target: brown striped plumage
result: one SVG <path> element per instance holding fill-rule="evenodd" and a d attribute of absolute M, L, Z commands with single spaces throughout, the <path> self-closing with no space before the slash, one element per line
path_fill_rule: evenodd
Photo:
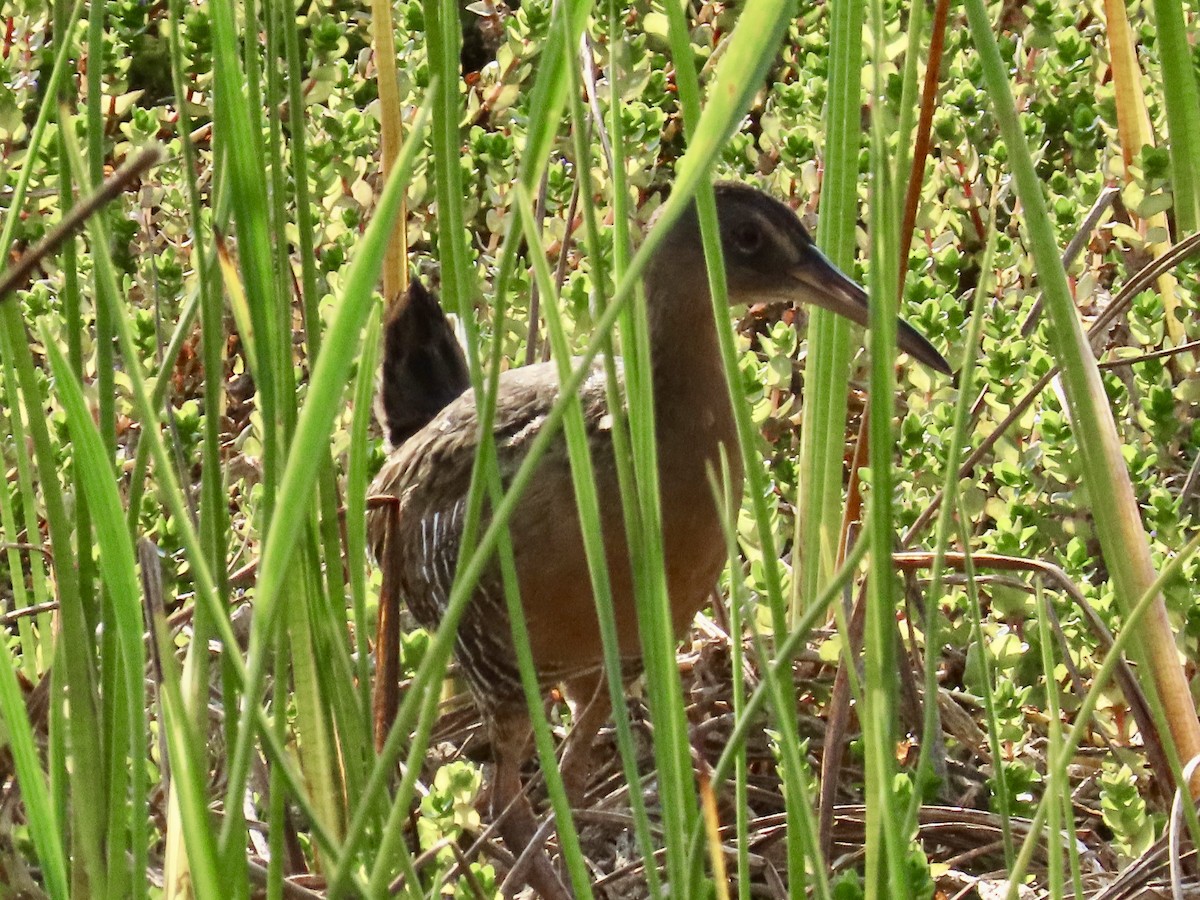
<path fill-rule="evenodd" d="M 734 496 L 740 494 L 742 471 L 731 404 L 719 351 L 696 215 L 693 210 L 674 226 L 646 270 L 666 575 L 675 629 L 680 634 L 708 599 L 726 559 L 725 543 L 707 473 L 720 470 L 720 447 L 728 452 Z M 389 433 L 400 440 L 370 490 L 399 499 L 396 519 L 380 510 L 370 515 L 369 534 L 377 559 L 383 557 L 386 535 L 398 589 L 418 621 L 432 629 L 441 619 L 453 579 L 477 438 L 476 406 L 456 349 L 441 342 L 406 355 L 403 333 L 444 335 L 450 332 L 435 304 L 421 302 L 389 320 L 381 398 Z M 563 682 L 573 700 L 591 703 L 576 726 L 583 733 L 569 757 L 583 772 L 563 770 L 576 801 L 581 799 L 589 762 L 586 749 L 607 713 L 607 692 L 598 690 L 602 650 L 564 441 L 554 442 L 510 522 L 521 598 L 539 678 L 545 687 Z M 865 294 L 822 258 L 791 209 L 755 189 L 729 184 L 717 186 L 718 214 L 731 303 L 773 299 L 817 303 L 865 322 Z M 497 764 L 492 799 L 497 814 L 520 795 L 519 766 L 528 753 L 529 718 L 519 683 L 498 565 L 493 561 L 482 577 L 459 627 L 455 653 L 490 727 Z M 632 579 L 620 503 L 603 371 L 598 366 L 580 393 L 594 463 L 622 657 L 635 669 L 640 653 Z M 501 475 L 506 481 L 520 463 L 559 393 L 555 366 L 545 363 L 506 371 L 500 381 L 494 430 Z M 532 838 L 537 825 L 527 801 L 520 799 L 501 832 L 515 853 Z M 901 322 L 900 346 L 935 368 L 947 369 L 937 351 Z M 543 855 L 529 880 L 544 897 L 568 897 Z M 458 392 L 439 412 L 429 408 Z M 397 533 L 387 536 L 388 521 L 398 521 Z"/>

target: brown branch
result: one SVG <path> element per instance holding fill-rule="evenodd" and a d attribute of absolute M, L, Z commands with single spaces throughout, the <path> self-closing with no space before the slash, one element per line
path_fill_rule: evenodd
<path fill-rule="evenodd" d="M 57 610 L 59 606 L 57 599 L 19 608 L 0 615 L 0 626 L 7 627 L 15 623 L 21 618 L 38 615 Z"/>
<path fill-rule="evenodd" d="M 373 694 L 372 708 L 376 753 L 380 752 L 395 721 L 399 705 L 400 647 L 400 593 L 398 585 L 399 565 L 397 542 L 399 527 L 398 506 L 389 511 L 385 529 L 380 562 L 383 578 L 379 599 L 376 641 L 376 675 Z"/>
<path fill-rule="evenodd" d="M 1200 348 L 1200 340 L 1185 343 L 1176 347 L 1164 349 L 1134 356 L 1109 360 L 1098 363 L 1099 369 L 1114 369 L 1132 365 L 1151 360 L 1179 355 Z"/>
<path fill-rule="evenodd" d="M 0 301 L 5 300 L 41 261 L 55 252 L 66 240 L 74 235 L 92 215 L 123 192 L 149 169 L 161 161 L 164 154 L 160 145 L 155 144 L 145 148 L 116 171 L 91 195 L 75 204 L 35 247 L 23 254 L 0 278 Z"/>
<path fill-rule="evenodd" d="M 901 276 L 899 286 L 902 300 L 904 282 L 903 273 L 907 271 L 925 167 L 930 147 L 930 136 L 944 46 L 944 39 L 950 0 L 939 0 L 935 9 L 928 57 L 923 85 L 920 112 L 905 201 L 904 216 L 900 234 L 901 240 L 900 268 Z"/>

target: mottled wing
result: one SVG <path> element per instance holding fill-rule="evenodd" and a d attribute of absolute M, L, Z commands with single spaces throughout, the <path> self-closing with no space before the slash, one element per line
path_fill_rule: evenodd
<path fill-rule="evenodd" d="M 473 394 L 469 392 L 457 398 L 390 455 L 369 490 L 370 495 L 395 497 L 398 502 L 393 520 L 386 505 L 368 513 L 368 538 L 374 556 L 382 563 L 388 522 L 395 520 L 398 533 L 392 538 L 390 552 L 399 555 L 397 571 L 402 594 L 416 618 L 427 627 L 436 627 L 446 607 L 459 552 L 471 475 L 478 443 L 478 418 Z M 502 375 L 493 430 L 502 481 L 507 484 L 520 465 L 559 395 L 554 365 L 547 363 L 507 371 Z M 587 428 L 598 437 L 611 428 L 605 397 L 605 375 L 597 364 L 580 390 Z M 543 460 L 546 465 L 565 465 L 566 450 L 562 440 L 555 440 Z M 498 592 L 499 586 L 488 583 L 496 576 L 489 571 L 480 582 L 480 592 Z"/>

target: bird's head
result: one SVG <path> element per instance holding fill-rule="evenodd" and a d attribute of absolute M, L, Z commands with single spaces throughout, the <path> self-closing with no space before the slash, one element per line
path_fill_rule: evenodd
<path fill-rule="evenodd" d="M 868 318 L 868 298 L 864 289 L 838 269 L 818 249 L 795 213 L 789 207 L 763 192 L 741 183 L 718 183 L 715 188 L 718 218 L 730 302 L 735 304 L 773 301 L 820 306 L 866 327 Z M 667 235 L 660 251 L 676 265 L 703 272 L 703 253 L 697 216 L 693 205 Z M 898 324 L 898 347 L 937 371 L 952 374 L 946 360 L 922 335 L 901 319 Z"/>

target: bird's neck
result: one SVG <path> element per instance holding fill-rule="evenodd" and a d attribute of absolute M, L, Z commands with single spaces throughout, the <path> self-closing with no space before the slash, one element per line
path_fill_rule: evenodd
<path fill-rule="evenodd" d="M 720 473 L 720 446 L 724 445 L 735 481 L 735 491 L 740 490 L 741 466 L 734 419 L 704 272 L 700 270 L 699 277 L 688 277 L 665 288 L 656 287 L 655 280 L 647 279 L 648 314 L 652 355 L 652 374 L 657 438 L 660 448 L 660 473 L 665 497 L 670 490 L 697 489 L 710 496 L 707 470 Z M 694 294 L 683 302 L 678 299 L 684 286 Z M 655 296 L 656 289 L 670 292 L 670 297 Z"/>

